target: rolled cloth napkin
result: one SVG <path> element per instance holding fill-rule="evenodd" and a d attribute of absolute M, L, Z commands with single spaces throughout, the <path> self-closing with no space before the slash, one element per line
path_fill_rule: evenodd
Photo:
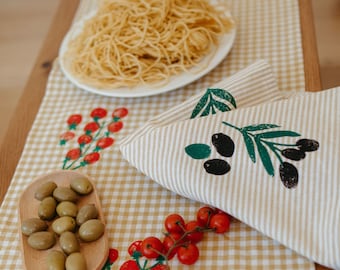
<path fill-rule="evenodd" d="M 164 187 L 185 197 L 220 208 L 259 231 L 312 260 L 329 267 L 340 269 L 340 192 L 339 145 L 340 88 L 283 99 L 276 87 L 271 91 L 260 77 L 252 77 L 268 70 L 264 62 L 259 62 L 197 96 L 152 120 L 121 143 L 121 153 L 136 168 Z M 230 111 L 216 101 L 218 96 L 219 103 L 224 100 Z M 258 106 L 257 101 L 266 103 Z"/>

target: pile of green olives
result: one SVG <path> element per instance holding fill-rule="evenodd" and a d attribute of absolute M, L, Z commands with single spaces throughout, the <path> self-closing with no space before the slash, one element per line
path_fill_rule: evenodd
<path fill-rule="evenodd" d="M 80 243 L 96 241 L 104 234 L 105 226 L 99 218 L 99 214 L 98 210 L 94 204 L 88 204 L 78 207 L 77 203 L 80 197 L 90 194 L 94 189 L 91 183 L 85 176 L 71 180 L 69 187 L 59 186 L 53 181 L 47 181 L 40 185 L 35 192 L 34 197 L 40 201 L 38 209 L 38 217 L 34 217 L 24 220 L 21 225 L 21 230 L 23 235 L 27 236 L 27 242 L 30 247 L 37 250 L 46 250 L 51 248 L 56 244 L 59 237 L 60 250 L 51 250 L 47 257 L 47 269 L 52 270 L 79 270 L 87 270 L 86 263 L 84 256 L 80 253 Z"/>

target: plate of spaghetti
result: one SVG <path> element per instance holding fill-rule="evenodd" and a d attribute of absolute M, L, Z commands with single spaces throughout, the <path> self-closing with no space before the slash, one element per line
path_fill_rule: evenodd
<path fill-rule="evenodd" d="M 159 94 L 182 87 L 202 77 L 218 65 L 229 53 L 235 40 L 236 30 L 234 21 L 223 1 L 199 0 L 104 0 L 98 5 L 97 9 L 74 24 L 64 38 L 59 53 L 60 65 L 63 72 L 68 79 L 79 88 L 101 95 L 120 97 L 139 97 Z"/>

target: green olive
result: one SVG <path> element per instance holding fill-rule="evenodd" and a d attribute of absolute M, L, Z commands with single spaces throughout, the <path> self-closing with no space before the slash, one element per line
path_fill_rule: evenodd
<path fill-rule="evenodd" d="M 62 216 L 64 217 L 59 217 L 59 218 L 53 221 L 52 226 L 53 231 L 59 235 L 66 231 L 74 231 L 75 227 L 76 227 L 76 223 L 74 219 L 74 218 L 67 216 Z"/>
<path fill-rule="evenodd" d="M 92 192 L 93 188 L 92 184 L 91 183 L 88 179 L 84 177 L 80 177 L 80 178 L 73 179 L 70 184 L 71 189 L 72 189 L 79 194 L 84 195 L 86 195 Z"/>
<path fill-rule="evenodd" d="M 28 219 L 27 219 L 22 222 L 21 229 L 23 234 L 28 236 L 35 232 L 43 231 L 47 230 L 48 226 L 48 224 L 44 221 L 38 218 L 30 218 Z"/>
<path fill-rule="evenodd" d="M 42 231 L 40 232 L 36 232 L 30 235 L 27 240 L 29 245 L 30 246 L 35 249 L 39 250 L 43 250 L 51 248 L 56 242 L 56 238 L 54 233 L 46 231 Z"/>
<path fill-rule="evenodd" d="M 57 250 L 52 250 L 47 256 L 47 262 L 48 270 L 65 270 L 65 263 L 66 259 L 64 254 L 61 251 Z"/>
<path fill-rule="evenodd" d="M 89 242 L 94 241 L 98 239 L 103 235 L 105 227 L 103 223 L 100 220 L 96 219 L 91 219 L 82 224 L 79 229 L 79 235 L 80 239 L 86 242 Z"/>
<path fill-rule="evenodd" d="M 41 219 L 46 220 L 50 220 L 55 217 L 56 211 L 56 207 L 57 203 L 55 199 L 52 197 L 45 197 L 41 202 L 38 208 L 38 215 Z"/>
<path fill-rule="evenodd" d="M 57 214 L 61 217 L 62 216 L 67 216 L 76 217 L 77 215 L 78 209 L 77 205 L 72 202 L 66 201 L 62 201 L 64 202 L 61 202 L 57 205 L 56 210 Z"/>
<path fill-rule="evenodd" d="M 79 252 L 80 250 L 80 245 L 78 240 L 75 234 L 71 232 L 67 231 L 65 232 L 64 232 L 60 235 L 59 242 L 62 250 L 68 255 L 75 252 Z"/>
<path fill-rule="evenodd" d="M 98 216 L 98 211 L 95 205 L 93 204 L 86 204 L 80 208 L 78 213 L 76 219 L 78 225 L 81 225 L 88 220 L 92 219 L 96 219 Z"/>
<path fill-rule="evenodd" d="M 34 196 L 36 199 L 41 201 L 42 200 L 47 197 L 52 196 L 54 189 L 57 188 L 57 185 L 53 182 L 51 180 L 40 185 L 35 192 Z"/>
<path fill-rule="evenodd" d="M 81 253 L 77 252 L 71 254 L 67 257 L 65 265 L 66 265 L 66 270 L 87 270 L 86 262 L 84 257 Z"/>
<path fill-rule="evenodd" d="M 67 187 L 57 187 L 53 192 L 53 196 L 56 200 L 60 202 L 63 201 L 67 201 L 76 202 L 78 198 L 77 194 L 71 189 Z"/>

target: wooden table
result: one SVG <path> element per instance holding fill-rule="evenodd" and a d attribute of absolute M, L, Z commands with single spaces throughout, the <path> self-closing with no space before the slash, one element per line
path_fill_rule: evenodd
<path fill-rule="evenodd" d="M 0 170 L 1 174 L 0 197 L 0 203 L 2 202 L 14 173 L 24 147 L 27 135 L 32 125 L 39 108 L 45 92 L 48 76 L 54 60 L 58 55 L 59 47 L 64 36 L 69 28 L 75 13 L 79 4 L 79 0 L 61 0 L 47 35 L 24 90 L 11 121 L 8 129 L 0 149 Z M 319 91 L 322 89 L 319 70 L 319 66 L 314 29 L 313 14 L 310 0 L 299 0 L 302 38 L 303 45 L 305 76 L 306 89 L 309 91 Z M 321 266 L 317 265 L 317 269 L 328 269 Z"/>

